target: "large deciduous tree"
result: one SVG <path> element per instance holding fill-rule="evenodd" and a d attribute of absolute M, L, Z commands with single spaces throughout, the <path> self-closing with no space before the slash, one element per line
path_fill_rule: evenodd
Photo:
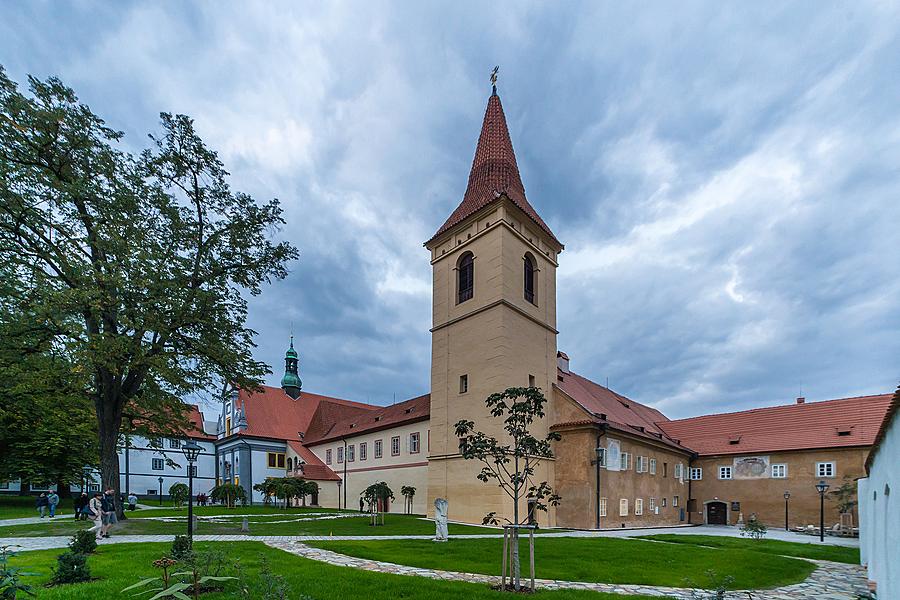
<path fill-rule="evenodd" d="M 22 492 L 27 492 L 29 485 L 40 482 L 56 484 L 60 496 L 68 496 L 69 485 L 82 481 L 85 467 L 97 465 L 96 421 L 91 403 L 85 391 L 85 377 L 58 344 L 53 344 L 49 336 L 43 338 L 27 328 L 18 328 L 18 315 L 10 315 L 0 305 L 0 337 L 5 341 L 0 348 L 0 481 L 20 480 Z M 0 277 L 7 270 L 0 266 Z"/>
<path fill-rule="evenodd" d="M 161 130 L 137 156 L 121 149 L 122 133 L 111 128 L 58 79 L 29 79 L 31 94 L 23 94 L 0 67 L 0 263 L 8 264 L 22 283 L 21 290 L 2 300 L 35 327 L 51 334 L 88 376 L 88 393 L 96 413 L 102 486 L 120 490 L 117 448 L 124 418 L 153 421 L 161 417 L 171 419 L 171 429 L 187 426 L 182 398 L 224 378 L 238 386 L 255 389 L 268 368 L 252 358 L 254 332 L 245 326 L 247 308 L 244 294 L 258 294 L 263 284 L 286 275 L 286 264 L 297 252 L 288 242 L 270 242 L 270 236 L 284 223 L 277 199 L 259 205 L 248 195 L 231 190 L 223 164 L 196 132 L 190 117 L 161 113 Z"/>

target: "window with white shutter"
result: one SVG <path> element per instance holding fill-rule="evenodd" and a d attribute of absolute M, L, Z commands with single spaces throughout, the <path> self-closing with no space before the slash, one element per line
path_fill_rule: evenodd
<path fill-rule="evenodd" d="M 636 516 L 639 516 L 643 514 L 643 499 L 638 497 L 635 501 L 635 511 L 634 511 Z"/>
<path fill-rule="evenodd" d="M 619 516 L 628 516 L 629 512 L 629 502 L 627 498 L 622 498 L 624 499 L 620 499 Z"/>

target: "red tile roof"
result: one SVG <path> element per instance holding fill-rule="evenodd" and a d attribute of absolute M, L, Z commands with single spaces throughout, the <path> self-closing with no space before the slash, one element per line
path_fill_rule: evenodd
<path fill-rule="evenodd" d="M 309 449 L 299 442 L 295 441 L 289 441 L 288 446 L 293 449 L 304 462 L 302 466 L 303 478 L 311 480 L 339 481 L 341 479 L 331 468 L 326 465 Z"/>
<path fill-rule="evenodd" d="M 672 439 L 659 427 L 658 422 L 667 419 L 660 411 L 632 400 L 573 372 L 565 373 L 558 369 L 557 387 L 581 406 L 590 418 L 589 420 L 555 424 L 556 428 L 593 422 L 606 424 L 611 428 L 636 436 L 654 440 L 690 453 L 690 450 Z"/>
<path fill-rule="evenodd" d="M 240 390 L 238 403 L 244 409 L 249 428 L 237 434 L 242 435 L 291 440 L 299 440 L 301 432 L 305 437 L 316 414 L 320 410 L 338 418 L 347 418 L 354 415 L 363 414 L 380 408 L 371 405 L 304 392 L 295 400 L 290 397 L 280 388 L 265 386 L 252 394 L 244 390 Z"/>
<path fill-rule="evenodd" d="M 185 432 L 185 435 L 195 439 L 210 440 L 215 440 L 217 436 L 208 434 L 203 430 L 204 422 L 203 415 L 198 406 L 197 404 L 189 405 L 190 411 L 188 415 L 188 419 L 192 426 L 191 430 Z"/>
<path fill-rule="evenodd" d="M 379 408 L 376 410 L 351 416 L 340 421 L 332 421 L 329 426 L 316 435 L 308 435 L 304 440 L 305 445 L 314 445 L 340 438 L 359 435 L 405 424 L 426 420 L 430 418 L 430 393 L 393 405 Z"/>
<path fill-rule="evenodd" d="M 559 243 L 552 231 L 526 199 L 524 187 L 521 179 L 505 117 L 499 97 L 495 93 L 489 99 L 465 194 L 461 203 L 434 235 L 429 242 L 481 209 L 503 196 L 507 197 L 555 241 Z"/>
<path fill-rule="evenodd" d="M 891 401 L 891 395 L 885 394 L 762 408 L 738 412 L 708 415 L 678 420 L 661 420 L 656 424 L 670 436 L 703 455 L 738 454 L 806 449 L 847 447 L 872 445 Z"/>

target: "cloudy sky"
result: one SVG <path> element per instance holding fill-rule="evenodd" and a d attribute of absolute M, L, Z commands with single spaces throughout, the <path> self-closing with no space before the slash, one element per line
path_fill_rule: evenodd
<path fill-rule="evenodd" d="M 500 90 L 529 200 L 566 245 L 558 272 L 559 346 L 572 356 L 572 369 L 676 417 L 789 402 L 801 392 L 810 400 L 892 391 L 900 378 L 900 9 L 893 2 L 721 3 L 659 3 L 644 11 L 617 3 L 435 2 L 147 2 L 0 2 L 0 61 L 13 77 L 58 75 L 138 149 L 155 129 L 159 111 L 188 113 L 231 171 L 233 188 L 284 202 L 288 226 L 280 233 L 302 251 L 289 276 L 252 301 L 250 325 L 259 332 L 258 357 L 272 365 L 277 385 L 292 322 L 296 335 L 305 390 L 383 404 L 428 391 L 429 382 L 430 268 L 423 244 L 462 198 L 488 93 L 490 68 L 501 65 Z"/>

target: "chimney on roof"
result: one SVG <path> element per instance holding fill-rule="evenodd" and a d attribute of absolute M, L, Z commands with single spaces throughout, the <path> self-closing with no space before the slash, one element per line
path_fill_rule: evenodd
<path fill-rule="evenodd" d="M 804 404 L 805 402 L 805 397 L 797 397 L 796 399 L 796 403 L 799 404 Z"/>
<path fill-rule="evenodd" d="M 566 374 L 569 374 L 569 357 L 563 351 L 558 351 L 557 355 L 558 365 L 559 370 Z"/>

